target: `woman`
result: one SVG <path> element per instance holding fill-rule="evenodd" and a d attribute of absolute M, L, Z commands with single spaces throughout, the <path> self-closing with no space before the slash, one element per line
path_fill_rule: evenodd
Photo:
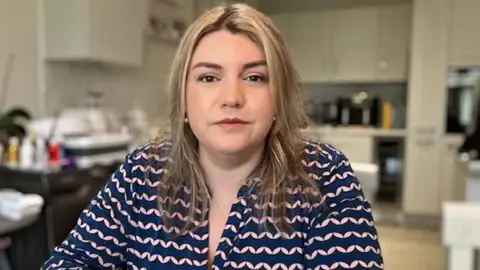
<path fill-rule="evenodd" d="M 383 269 L 383 262 L 369 203 L 365 199 L 346 157 L 330 146 L 301 138 L 300 128 L 305 121 L 298 79 L 280 34 L 268 18 L 247 5 L 235 4 L 215 8 L 207 12 L 190 26 L 180 44 L 174 60 L 169 84 L 171 95 L 170 134 L 133 152 L 82 214 L 76 227 L 61 246 L 57 247 L 43 269 L 310 269 Z"/>

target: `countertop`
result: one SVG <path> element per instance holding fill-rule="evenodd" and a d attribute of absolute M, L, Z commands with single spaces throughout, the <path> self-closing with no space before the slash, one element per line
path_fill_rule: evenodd
<path fill-rule="evenodd" d="M 369 127 L 332 127 L 324 126 L 326 127 L 315 126 L 311 126 L 302 130 L 304 133 L 309 134 L 335 135 L 337 134 L 343 136 L 363 136 L 386 137 L 405 137 L 407 133 L 405 129 L 385 129 Z"/>

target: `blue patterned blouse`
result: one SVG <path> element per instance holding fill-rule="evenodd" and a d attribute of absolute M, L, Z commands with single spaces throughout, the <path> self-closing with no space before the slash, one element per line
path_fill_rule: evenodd
<path fill-rule="evenodd" d="M 277 233 L 260 229 L 258 223 L 269 222 L 270 218 L 260 220 L 251 212 L 256 206 L 250 198 L 255 195 L 247 188 L 240 189 L 237 202 L 233 206 L 213 261 L 213 269 L 383 269 L 383 261 L 370 205 L 364 198 L 359 182 L 355 176 L 346 157 L 331 146 L 305 140 L 305 156 L 303 163 L 311 177 L 315 178 L 322 193 L 324 205 L 312 204 L 296 199 L 287 204 L 287 213 L 291 218 L 286 220 L 293 229 L 290 233 Z M 143 177 L 147 166 L 148 145 L 133 151 L 79 218 L 77 225 L 62 244 L 55 249 L 51 257 L 41 269 L 207 269 L 208 255 L 208 221 L 200 225 L 199 229 L 171 240 L 157 208 L 157 189 L 164 171 L 161 164 L 167 162 L 165 157 L 157 157 L 158 167 L 152 170 L 152 175 L 159 176 L 147 180 Z M 177 205 L 186 205 L 180 199 Z M 292 189 L 292 195 L 300 190 Z"/>

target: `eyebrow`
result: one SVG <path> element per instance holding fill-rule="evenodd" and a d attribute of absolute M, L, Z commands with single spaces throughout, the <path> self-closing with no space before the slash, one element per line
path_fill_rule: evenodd
<path fill-rule="evenodd" d="M 207 62 L 198 62 L 191 68 L 194 69 L 202 67 L 220 70 L 223 69 L 221 65 L 215 63 Z M 266 66 L 267 64 L 265 60 L 259 60 L 251 62 L 250 62 L 243 65 L 243 68 L 244 70 L 249 69 L 260 66 Z"/>

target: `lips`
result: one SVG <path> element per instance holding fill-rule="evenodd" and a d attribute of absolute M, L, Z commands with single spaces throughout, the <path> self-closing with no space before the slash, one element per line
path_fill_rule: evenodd
<path fill-rule="evenodd" d="M 215 124 L 219 125 L 232 124 L 248 124 L 249 122 L 239 118 L 225 118 L 221 120 L 215 123 Z"/>

